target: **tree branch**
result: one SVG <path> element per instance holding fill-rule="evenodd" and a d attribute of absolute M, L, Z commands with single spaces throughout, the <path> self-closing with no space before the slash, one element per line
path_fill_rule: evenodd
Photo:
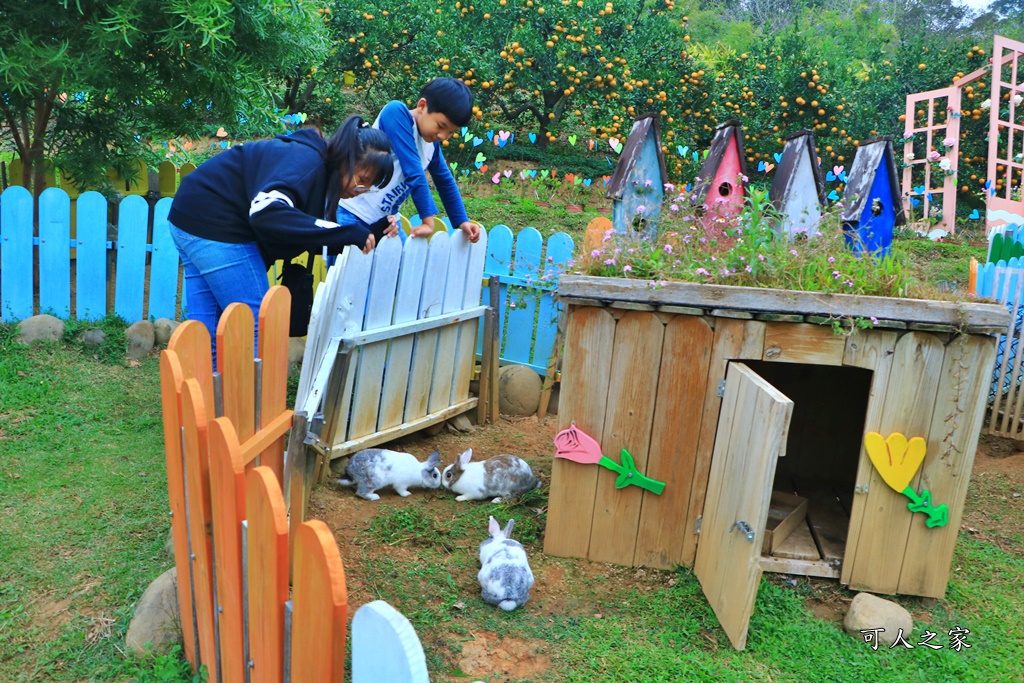
<path fill-rule="evenodd" d="M 20 157 L 25 158 L 28 154 L 28 149 L 23 140 L 17 124 L 16 118 L 7 104 L 0 100 L 0 109 L 3 113 L 11 130 L 14 141 L 19 153 Z"/>

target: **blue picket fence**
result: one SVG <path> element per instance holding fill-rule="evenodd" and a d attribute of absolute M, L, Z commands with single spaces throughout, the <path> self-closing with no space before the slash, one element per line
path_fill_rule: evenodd
<path fill-rule="evenodd" d="M 1024 375 L 1021 352 L 1024 341 L 1024 256 L 978 266 L 975 294 L 1001 302 L 1006 306 L 1011 315 L 1011 320 L 1006 333 L 998 336 L 997 351 L 989 397 L 989 419 L 985 426 L 987 433 L 1018 438 L 1016 423 L 1009 420 L 1022 402 L 1021 386 Z M 1005 416 L 1003 420 L 998 419 L 1000 415 Z"/>
<path fill-rule="evenodd" d="M 61 188 L 47 188 L 39 198 L 39 234 L 33 231 L 33 200 L 28 190 L 14 185 L 0 194 L 0 321 L 20 320 L 41 312 L 93 321 L 113 312 L 129 322 L 166 317 L 180 319 L 185 307 L 178 253 L 170 237 L 167 218 L 172 198 L 157 200 L 150 217 L 150 205 L 143 196 L 127 196 L 116 205 L 116 239 L 107 239 L 109 204 L 99 192 L 84 192 L 73 202 Z M 510 228 L 500 224 L 488 230 L 488 253 L 484 274 L 501 276 L 498 318 L 502 362 L 527 365 L 545 374 L 554 343 L 561 308 L 554 295 L 559 274 L 573 258 L 574 241 L 565 233 L 554 233 L 546 241 L 536 229 L 528 227 L 514 235 Z M 489 302 L 489 290 L 485 287 L 482 301 Z M 477 351 L 482 351 L 482 327 Z M 74 214 L 75 236 L 70 235 Z"/>
<path fill-rule="evenodd" d="M 1012 258 L 1019 258 L 1024 256 L 1024 232 L 1018 224 L 1007 224 L 993 229 L 988 236 L 989 245 L 987 259 L 987 263 L 997 263 L 1001 261 L 1008 261 Z"/>
<path fill-rule="evenodd" d="M 117 239 L 108 240 L 108 202 L 99 192 L 83 192 L 74 202 L 75 237 L 71 238 L 72 202 L 67 193 L 57 188 L 45 189 L 39 198 L 39 222 L 38 235 L 33 230 L 33 198 L 27 189 L 12 185 L 0 195 L 0 321 L 20 320 L 38 313 L 49 313 L 64 318 L 73 315 L 81 320 L 96 320 L 112 312 L 131 322 L 151 318 L 176 318 L 179 312 L 179 255 L 171 240 L 167 219 L 172 199 L 161 199 L 155 204 L 151 223 L 149 203 L 141 196 L 126 196 L 116 207 Z M 73 301 L 71 284 L 72 263 L 75 280 Z M 107 297 L 110 283 L 113 287 L 113 297 Z M 75 259 L 71 260 L 71 249 L 75 249 Z"/>

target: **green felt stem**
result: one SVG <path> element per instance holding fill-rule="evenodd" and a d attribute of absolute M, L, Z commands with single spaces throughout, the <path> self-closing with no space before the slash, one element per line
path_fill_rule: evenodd
<path fill-rule="evenodd" d="M 926 489 L 922 490 L 920 494 L 916 493 L 909 485 L 901 492 L 912 501 L 908 505 L 908 509 L 912 512 L 920 512 L 926 514 L 928 518 L 925 523 L 928 528 L 932 528 L 944 526 L 949 523 L 949 516 L 948 507 L 944 504 L 933 506 L 930 492 Z"/>
<path fill-rule="evenodd" d="M 616 480 L 616 488 L 624 488 L 629 485 L 635 485 L 660 496 L 665 487 L 665 483 L 645 476 L 638 471 L 630 454 L 624 448 L 621 453 L 622 464 L 617 463 L 606 456 L 602 456 L 599 464 L 620 474 Z"/>

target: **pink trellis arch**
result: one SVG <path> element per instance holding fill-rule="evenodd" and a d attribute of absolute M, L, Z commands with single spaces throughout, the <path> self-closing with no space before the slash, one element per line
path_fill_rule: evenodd
<path fill-rule="evenodd" d="M 961 86 L 956 85 L 946 88 L 907 95 L 906 103 L 904 137 L 904 164 L 902 186 L 905 216 L 926 219 L 939 216 L 938 225 L 950 233 L 954 232 L 957 182 L 956 175 L 959 157 Z"/>
<path fill-rule="evenodd" d="M 997 35 L 994 39 L 993 64 L 991 87 L 988 162 L 986 179 L 989 183 L 986 194 L 986 228 L 988 232 L 999 226 L 1009 224 L 1024 225 L 1024 199 L 1021 194 L 1024 177 L 1024 44 Z"/>

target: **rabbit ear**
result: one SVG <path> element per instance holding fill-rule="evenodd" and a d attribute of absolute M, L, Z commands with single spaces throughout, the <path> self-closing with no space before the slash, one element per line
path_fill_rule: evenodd
<path fill-rule="evenodd" d="M 425 464 L 427 468 L 435 467 L 442 461 L 438 450 L 434 450 L 428 458 Z"/>
<path fill-rule="evenodd" d="M 492 537 L 496 535 L 500 532 L 500 527 L 498 523 L 493 516 L 490 516 L 489 521 L 489 533 Z"/>
<path fill-rule="evenodd" d="M 511 534 L 514 526 L 515 520 L 510 518 L 510 519 L 502 532 L 506 539 L 511 538 Z"/>
<path fill-rule="evenodd" d="M 472 455 L 472 449 L 468 449 L 460 454 L 458 459 L 461 466 L 465 466 L 471 461 Z"/>

